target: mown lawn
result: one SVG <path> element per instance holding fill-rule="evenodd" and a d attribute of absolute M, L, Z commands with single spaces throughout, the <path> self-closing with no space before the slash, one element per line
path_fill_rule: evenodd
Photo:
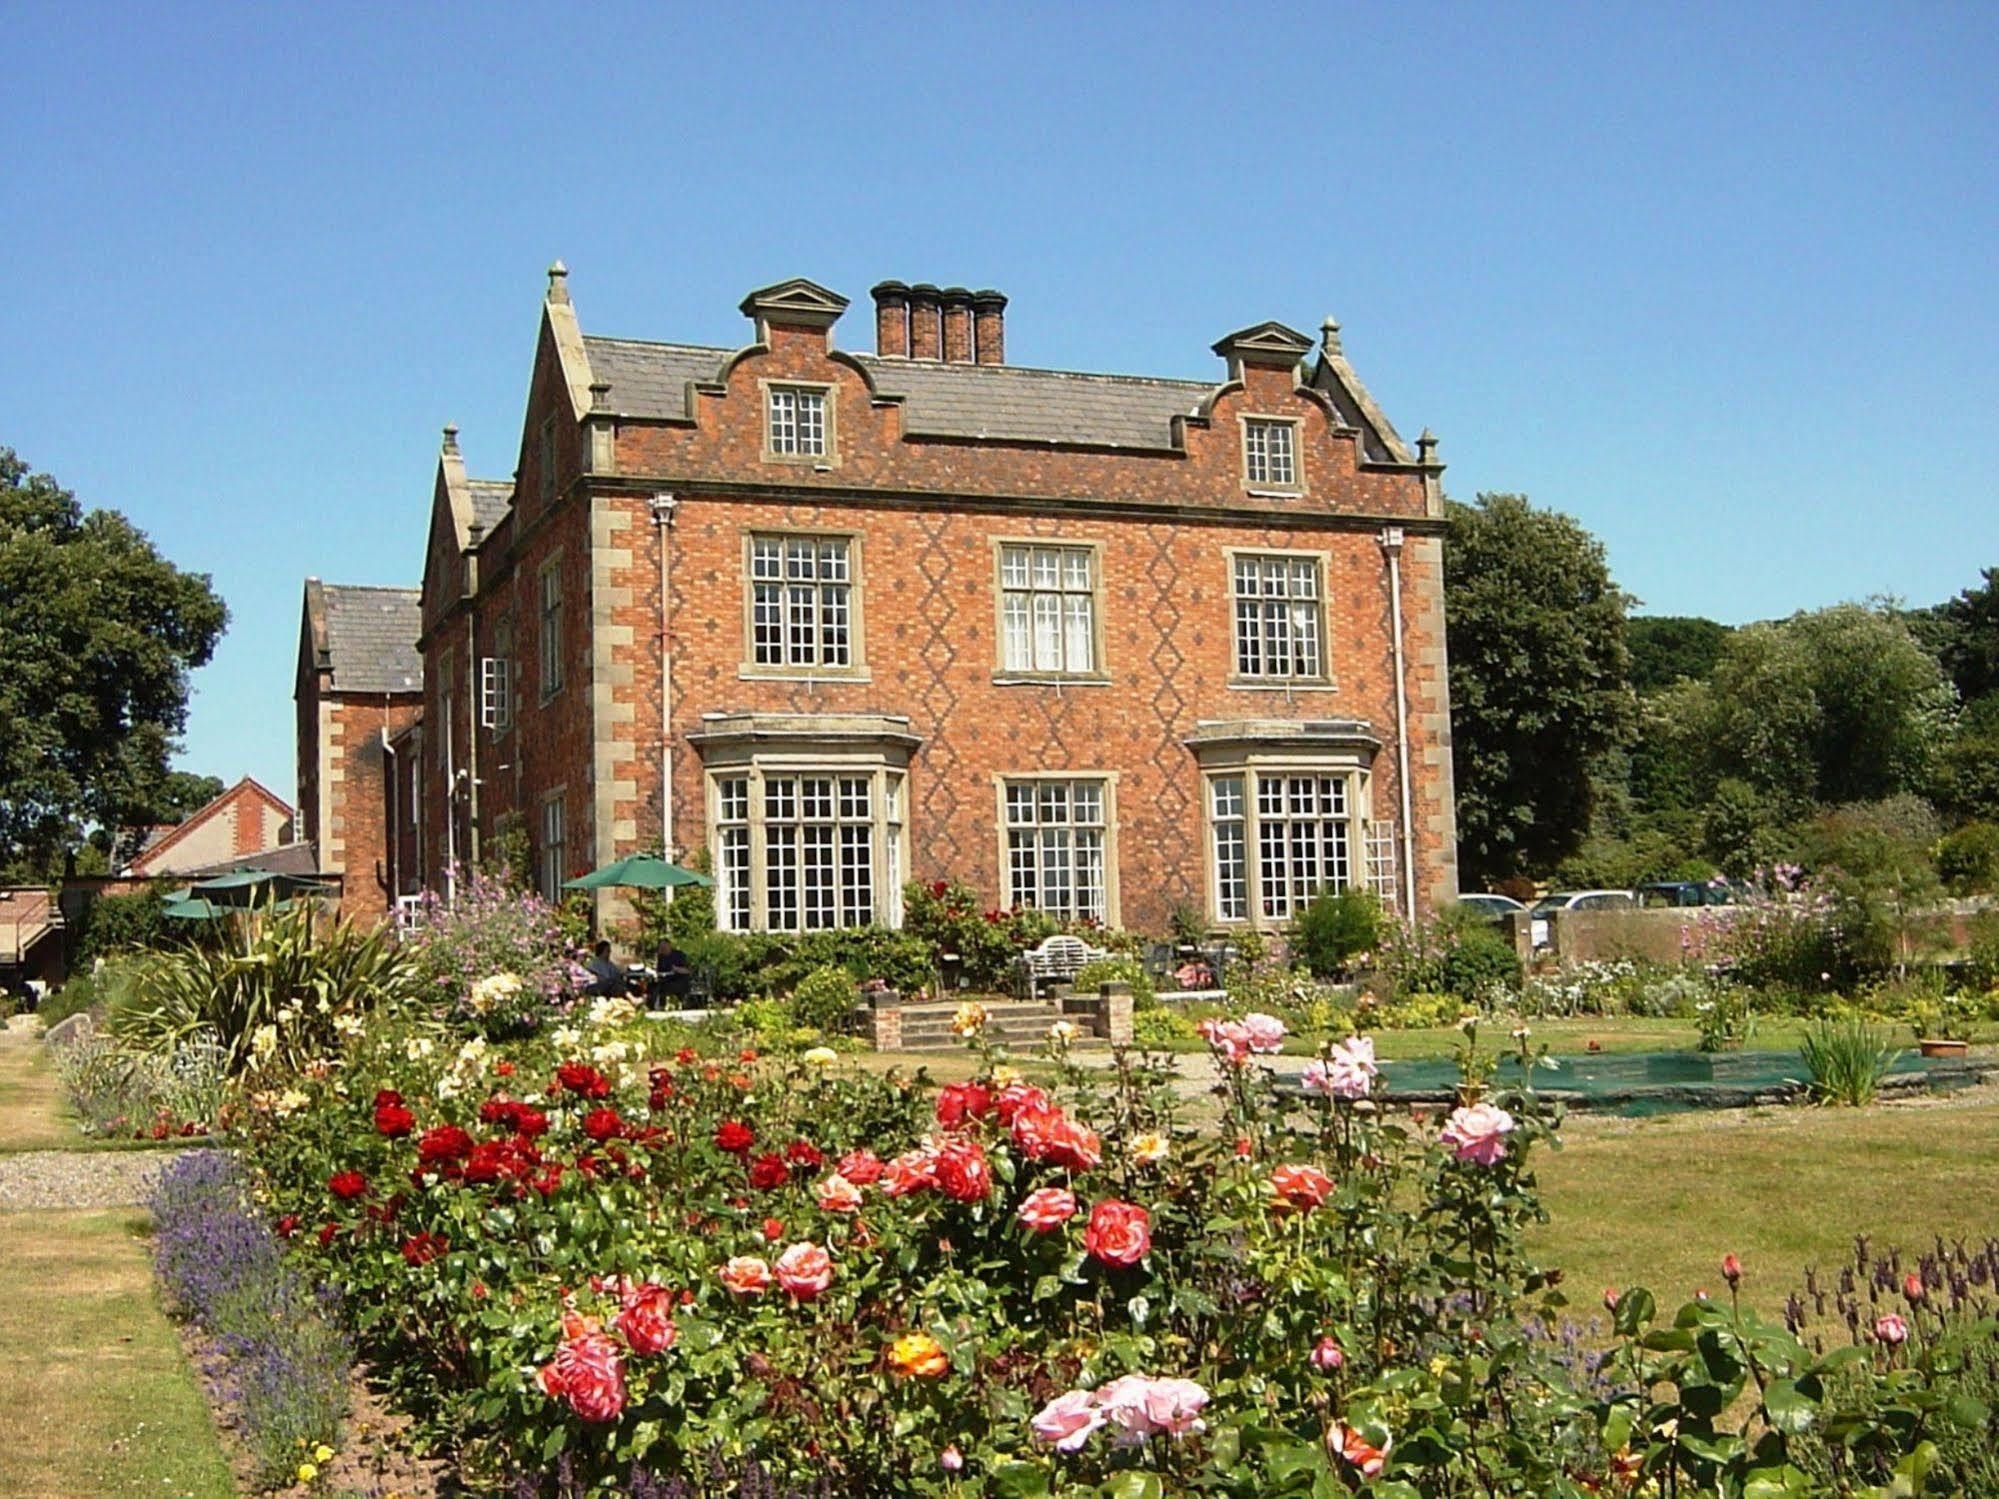
<path fill-rule="evenodd" d="M 1571 1299 L 1592 1309 L 1604 1287 L 1646 1283 L 1665 1305 L 1677 1305 L 1699 1287 L 1720 1294 L 1720 1257 L 1734 1251 L 1747 1267 L 1743 1296 L 1773 1313 L 1809 1266 L 1842 1263 L 1856 1233 L 1869 1233 L 1877 1246 L 1923 1247 L 1934 1237 L 1999 1235 L 1999 1087 L 1988 1086 L 1967 1098 L 1892 1104 L 1856 1110 L 1811 1108 L 1694 1112 L 1647 1120 L 1571 1119 L 1563 1150 L 1542 1157 L 1539 1174 L 1553 1222 L 1533 1236 L 1537 1258 L 1566 1268 Z"/>

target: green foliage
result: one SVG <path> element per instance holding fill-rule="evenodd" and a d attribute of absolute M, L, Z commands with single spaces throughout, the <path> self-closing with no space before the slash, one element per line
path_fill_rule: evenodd
<path fill-rule="evenodd" d="M 1750 1007 L 1748 991 L 1733 985 L 1722 985 L 1715 988 L 1695 1005 L 1699 1051 L 1709 1053 L 1742 1048 L 1755 1032 L 1755 1017 Z"/>
<path fill-rule="evenodd" d="M 130 992 L 109 1010 L 110 1031 L 133 1049 L 167 1055 L 200 1038 L 210 1039 L 223 1049 L 232 1075 L 256 1063 L 301 1059 L 333 1049 L 336 1024 L 376 1009 L 414 1000 L 420 991 L 416 965 L 391 939 L 386 928 L 364 931 L 345 921 L 328 922 L 303 903 L 289 911 L 232 918 L 230 934 L 220 947 L 153 956 L 139 970 Z"/>
<path fill-rule="evenodd" d="M 57 1074 L 85 1133 L 106 1136 L 150 1134 L 162 1139 L 206 1132 L 218 1115 L 223 1101 L 226 1057 L 221 1047 L 202 1036 L 191 1037 L 165 1052 L 134 1051 L 101 1031 L 53 1049 Z"/>
<path fill-rule="evenodd" d="M 1730 627 L 1703 617 L 1633 615 L 1626 622 L 1626 641 L 1630 656 L 1630 683 L 1639 693 L 1652 693 L 1683 680 L 1702 681 L 1709 676 L 1722 655 L 1731 632 Z"/>
<path fill-rule="evenodd" d="M 1204 941 L 1210 925 L 1203 910 L 1197 903 L 1183 901 L 1175 903 L 1169 915 L 1169 931 L 1176 943 L 1187 945 L 1198 945 Z"/>
<path fill-rule="evenodd" d="M 78 964 L 87 964 L 99 957 L 127 950 L 146 950 L 179 945 L 190 935 L 186 927 L 175 923 L 164 915 L 165 893 L 162 887 L 154 886 L 130 895 L 99 897 L 90 901 L 85 910 L 77 951 Z"/>
<path fill-rule="evenodd" d="M 1108 982 L 1120 982 L 1129 985 L 1136 1011 L 1157 1007 L 1157 990 L 1152 976 L 1141 961 L 1131 956 L 1112 956 L 1087 963 L 1075 974 L 1074 987 L 1080 993 L 1093 993 L 1098 985 Z"/>
<path fill-rule="evenodd" d="M 977 891 L 962 881 L 911 882 L 904 887 L 904 931 L 928 945 L 934 962 L 941 967 L 947 955 L 955 954 L 972 987 L 991 990 L 1003 989 L 1012 982 L 1016 955 L 1040 937 L 1029 937 L 1022 917 L 1038 913 L 1009 913 L 984 907 Z M 1060 928 L 1050 924 L 1040 935 Z"/>
<path fill-rule="evenodd" d="M 1889 1033 L 1858 1014 L 1822 1017 L 1807 1024 L 1800 1046 L 1800 1055 L 1808 1073 L 1813 1095 L 1823 1103 L 1860 1107 L 1872 1101 L 1897 1052 Z"/>
<path fill-rule="evenodd" d="M 88 1011 L 101 1021 L 111 1007 L 130 991 L 144 960 L 137 955 L 126 953 L 76 969 L 61 987 L 44 998 L 36 1012 L 45 1027 L 51 1027 L 74 1014 Z"/>
<path fill-rule="evenodd" d="M 1176 1010 L 1156 1005 L 1152 1008 L 1135 1012 L 1133 1019 L 1133 1043 L 1140 1048 L 1172 1050 L 1196 1039 L 1198 1033 L 1193 1019 Z"/>
<path fill-rule="evenodd" d="M 1999 693 L 1993 693 L 1970 704 L 1959 717 L 1956 731 L 1942 752 L 1936 773 L 1935 792 L 1939 804 L 1957 818 L 1999 820 Z"/>
<path fill-rule="evenodd" d="M 1380 900 L 1369 890 L 1353 887 L 1336 892 L 1322 890 L 1297 916 L 1288 934 L 1289 951 L 1317 978 L 1342 977 L 1354 957 L 1371 952 L 1380 942 L 1384 918 Z"/>
<path fill-rule="evenodd" d="M 427 893 L 399 945 L 421 996 L 435 1012 L 453 1014 L 492 1039 L 533 1030 L 576 992 L 578 974 L 570 955 L 576 947 L 558 913 L 533 892 L 519 890 L 497 873 L 480 870 L 462 876 L 452 905 Z"/>
<path fill-rule="evenodd" d="M 1961 699 L 1967 703 L 1999 693 L 1999 568 L 1984 568 L 1980 587 L 1964 590 L 1956 598 L 1912 618 L 1911 623 L 1939 661 Z"/>
<path fill-rule="evenodd" d="M 1451 504 L 1445 547 L 1445 576 L 1460 863 L 1467 886 L 1475 889 L 1521 869 L 1546 867 L 1577 848 L 1592 822 L 1592 769 L 1604 754 L 1622 741 L 1634 717 L 1624 625 L 1629 598 L 1612 583 L 1602 544 L 1569 517 L 1538 509 L 1518 495 L 1481 495 L 1475 506 Z"/>
<path fill-rule="evenodd" d="M 1787 842 L 1778 829 L 1781 811 L 1768 794 L 1746 780 L 1726 776 L 1716 784 L 1703 819 L 1703 849 L 1731 878 L 1744 879 L 1778 860 Z"/>
<path fill-rule="evenodd" d="M 85 511 L 50 475 L 31 472 L 12 450 L 0 446 L 0 865 L 44 864 L 61 849 L 75 844 L 85 823 L 114 828 L 130 827 L 153 810 L 166 788 L 169 755 L 185 723 L 191 670 L 208 662 L 228 615 L 206 576 L 178 571 L 125 516 L 106 510 Z"/>
<path fill-rule="evenodd" d="M 828 965 L 812 970 L 798 984 L 791 994 L 791 1013 L 797 1024 L 830 1034 L 842 1032 L 851 1026 L 859 995 L 853 975 L 843 967 Z"/>
<path fill-rule="evenodd" d="M 1384 950 L 1384 966 L 1396 994 L 1448 994 L 1462 1007 L 1488 1007 L 1509 1001 L 1522 984 L 1522 963 L 1512 943 L 1482 918 L 1455 911 L 1420 929 L 1394 927 Z"/>
<path fill-rule="evenodd" d="M 527 894 L 533 892 L 534 868 L 532 839 L 526 817 L 518 812 L 508 812 L 500 817 L 482 847 L 482 870 L 488 876 L 516 893 Z"/>

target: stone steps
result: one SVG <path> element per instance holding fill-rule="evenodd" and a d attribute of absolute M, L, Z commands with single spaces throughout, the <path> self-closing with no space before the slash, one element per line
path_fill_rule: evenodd
<path fill-rule="evenodd" d="M 1063 1015 L 1056 1003 L 1044 1001 L 1020 1002 L 983 1002 L 988 1015 L 987 1032 L 1017 1050 L 1029 1050 L 1046 1040 L 1048 1028 Z M 902 1049 L 946 1051 L 961 1049 L 966 1043 L 951 1027 L 958 1009 L 955 1003 L 913 1005 L 902 1011 Z"/>

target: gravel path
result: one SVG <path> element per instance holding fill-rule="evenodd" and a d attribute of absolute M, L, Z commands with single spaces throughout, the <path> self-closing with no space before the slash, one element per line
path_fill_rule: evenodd
<path fill-rule="evenodd" d="M 145 1202 L 156 1176 L 180 1153 L 168 1150 L 107 1150 L 103 1151 L 29 1151 L 0 1154 L 0 1212 L 39 1209 L 80 1209 L 135 1206 Z"/>

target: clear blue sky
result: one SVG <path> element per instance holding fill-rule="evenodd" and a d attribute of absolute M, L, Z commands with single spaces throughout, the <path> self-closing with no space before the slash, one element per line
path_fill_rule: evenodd
<path fill-rule="evenodd" d="M 734 304 L 755 284 L 803 273 L 857 299 L 841 338 L 869 347 L 866 288 L 884 276 L 1007 290 L 1009 355 L 1019 363 L 1203 377 L 1220 333 L 1271 316 L 1308 329 L 1336 313 L 1355 365 L 1406 436 L 1434 426 L 1456 496 L 1504 488 L 1574 514 L 1608 542 L 1617 576 L 1653 610 L 1742 620 L 1884 591 L 1928 603 L 1999 562 L 1992 442 L 1999 399 L 1999 5 L 1630 5 L 946 6 L 38 6 L 0 8 L 0 187 L 8 221 L 0 331 L 0 440 L 95 503 L 124 509 L 181 565 L 212 572 L 234 615 L 215 663 L 199 673 L 185 766 L 293 787 L 291 691 L 301 581 L 416 582 L 439 425 L 458 421 L 475 475 L 512 471 L 545 265 L 563 256 L 584 328 L 600 334 L 732 343 L 746 336 Z"/>

